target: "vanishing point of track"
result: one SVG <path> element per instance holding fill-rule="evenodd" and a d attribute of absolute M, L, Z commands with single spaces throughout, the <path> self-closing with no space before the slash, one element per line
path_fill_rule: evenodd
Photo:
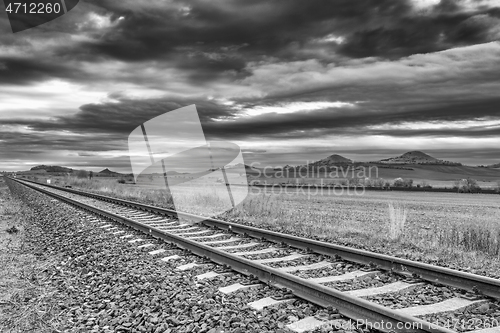
<path fill-rule="evenodd" d="M 81 191 L 23 180 L 8 178 L 19 183 L 72 205 L 93 213 L 102 218 L 116 222 L 177 246 L 218 264 L 223 265 L 250 278 L 251 283 L 227 287 L 226 292 L 263 282 L 286 290 L 287 295 L 255 304 L 256 308 L 277 302 L 287 301 L 291 297 L 298 297 L 324 307 L 334 307 L 345 317 L 372 325 L 383 331 L 408 332 L 456 332 L 415 317 L 439 311 L 452 311 L 465 307 L 500 299 L 500 280 L 418 262 L 275 232 L 209 218 L 197 223 L 190 224 L 177 222 L 177 216 L 182 213 L 184 220 L 200 220 L 198 216 Z M 416 307 L 408 309 L 395 309 L 377 304 L 361 297 L 405 290 L 428 283 L 456 288 L 463 292 L 463 297 L 454 297 L 437 304 L 433 310 L 431 305 Z M 325 284 L 361 277 L 383 271 L 400 276 L 402 280 L 377 288 L 369 288 L 347 292 L 343 292 Z M 326 268 L 341 261 L 346 261 L 363 268 L 342 275 L 307 278 L 297 272 Z M 307 256 L 319 258 L 306 265 L 287 266 L 286 263 Z M 284 249 L 293 249 L 294 253 L 276 258 L 271 253 Z M 249 259 L 244 256 L 271 254 L 265 259 Z M 477 332 L 500 332 L 500 327 L 474 331 Z M 320 320 L 310 319 L 309 325 L 320 325 Z M 303 253 L 296 253 L 297 248 Z"/>

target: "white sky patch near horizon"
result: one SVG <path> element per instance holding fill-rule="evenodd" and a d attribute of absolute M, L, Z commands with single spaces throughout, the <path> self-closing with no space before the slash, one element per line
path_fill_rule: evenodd
<path fill-rule="evenodd" d="M 344 108 L 348 107 L 351 108 L 357 106 L 353 103 L 345 102 L 336 101 L 338 102 L 332 102 L 320 101 L 318 102 L 299 102 L 285 103 L 267 106 L 256 106 L 252 108 L 241 108 L 241 106 L 236 106 L 236 109 L 242 110 L 244 114 L 248 116 L 258 116 L 264 114 L 273 113 L 282 114 L 293 113 L 301 111 L 311 111 L 324 109 L 331 108 Z"/>
<path fill-rule="evenodd" d="M 377 130 L 385 130 L 408 129 L 412 129 L 416 130 L 423 129 L 460 129 L 483 128 L 493 128 L 500 127 L 500 120 L 478 119 L 477 120 L 457 121 L 447 121 L 425 122 L 405 122 L 397 124 L 391 124 L 375 125 L 369 126 L 366 128 Z"/>
<path fill-rule="evenodd" d="M 370 157 L 355 159 L 358 161 L 370 161 L 394 156 L 379 153 L 376 151 L 392 150 L 404 152 L 415 150 L 419 150 L 424 152 L 428 151 L 431 146 L 433 150 L 439 149 L 453 151 L 460 147 L 460 149 L 477 149 L 478 146 L 482 149 L 498 149 L 499 138 L 465 138 L 452 136 L 444 138 L 431 138 L 423 136 L 419 137 L 399 137 L 395 138 L 387 135 L 369 135 L 361 137 L 357 136 L 338 136 L 332 135 L 319 138 L 305 139 L 278 140 L 274 141 L 271 150 L 269 144 L 266 140 L 255 140 L 252 142 L 238 142 L 242 150 L 267 150 L 261 153 L 249 154 L 258 156 L 257 160 L 246 154 L 246 163 L 248 164 L 255 160 L 265 166 L 268 155 L 272 157 L 277 154 L 293 154 L 295 161 L 290 159 L 280 160 L 279 165 L 291 164 L 292 165 L 302 164 L 320 159 L 332 154 L 339 154 L 350 159 L 351 152 L 355 152 L 359 150 L 368 151 L 372 150 L 376 153 L 370 155 Z M 458 162 L 467 163 L 466 158 L 446 158 L 449 160 Z M 331 153 L 327 154 L 323 153 L 326 148 Z M 297 156 L 307 156 L 304 158 L 299 158 L 297 161 Z M 439 159 L 440 156 L 433 156 Z M 314 152 L 323 150 L 323 152 Z"/>
<path fill-rule="evenodd" d="M 0 119 L 5 118 L 33 119 L 33 117 L 40 118 L 40 114 L 47 118 L 59 115 L 67 115 L 72 112 L 77 113 L 81 105 L 92 103 L 97 103 L 106 98 L 107 94 L 104 92 L 90 90 L 81 85 L 71 83 L 56 79 L 37 83 L 28 87 L 24 86 L 4 86 L 0 92 Z M 20 111 L 23 113 L 15 114 Z"/>
<path fill-rule="evenodd" d="M 283 152 L 293 152 L 299 151 L 296 149 L 315 147 L 319 148 L 328 147 L 334 153 L 335 151 L 365 149 L 399 149 L 403 151 L 420 150 L 424 151 L 430 147 L 433 149 L 448 149 L 453 150 L 460 146 L 461 149 L 482 147 L 483 148 L 498 148 L 499 139 L 494 137 L 484 138 L 478 138 L 472 137 L 468 138 L 458 137 L 438 137 L 438 138 L 422 136 L 410 137 L 394 137 L 387 135 L 368 135 L 364 136 L 342 135 L 329 135 L 318 138 L 306 138 L 274 140 L 272 150 Z M 265 150 L 269 153 L 272 153 L 268 140 L 264 139 L 254 139 L 252 142 L 248 141 L 233 141 L 240 146 L 242 150 Z"/>

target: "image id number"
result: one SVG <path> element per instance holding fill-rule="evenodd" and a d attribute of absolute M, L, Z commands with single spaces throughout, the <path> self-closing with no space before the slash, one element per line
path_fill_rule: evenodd
<path fill-rule="evenodd" d="M 22 3 L 9 3 L 6 10 L 9 14 L 13 13 L 16 14 L 20 13 L 21 14 L 49 14 L 56 13 L 56 14 L 61 12 L 61 5 L 58 3 L 28 3 L 30 4 Z"/>

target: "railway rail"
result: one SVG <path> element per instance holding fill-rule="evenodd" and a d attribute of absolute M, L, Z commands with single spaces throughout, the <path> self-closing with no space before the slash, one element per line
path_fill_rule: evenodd
<path fill-rule="evenodd" d="M 455 330 L 430 321 L 433 316 L 463 309 L 474 309 L 480 306 L 496 307 L 500 298 L 500 280 L 380 254 L 275 232 L 209 218 L 192 224 L 178 222 L 177 217 L 182 213 L 183 221 L 190 218 L 200 221 L 198 216 L 86 192 L 23 180 L 8 178 L 23 185 L 122 225 L 140 231 L 153 237 L 178 246 L 204 258 L 247 276 L 247 283 L 227 286 L 220 291 L 228 293 L 265 283 L 277 286 L 283 290 L 283 294 L 270 299 L 259 300 L 248 305 L 258 309 L 298 297 L 324 307 L 334 307 L 342 315 L 368 327 L 373 327 L 386 332 L 457 332 Z M 384 295 L 416 294 L 423 291 L 435 293 L 436 302 L 429 304 L 416 299 L 403 306 L 385 304 Z M 295 327 L 315 327 L 331 323 L 323 318 L 305 318 L 305 323 L 296 323 Z M 500 332 L 500 326 L 492 319 L 490 328 L 468 330 L 478 333 Z M 209 272 L 202 279 L 223 273 Z M 113 225 L 103 224 L 103 229 L 112 228 L 116 231 Z M 174 260 L 173 255 L 161 260 Z M 440 287 L 447 291 L 443 298 Z M 162 253 L 160 248 L 151 253 Z M 189 265 L 179 269 L 190 269 Z M 124 241 L 129 235 L 123 235 Z"/>

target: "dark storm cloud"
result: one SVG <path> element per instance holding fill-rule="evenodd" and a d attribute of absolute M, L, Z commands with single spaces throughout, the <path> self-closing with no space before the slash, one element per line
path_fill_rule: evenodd
<path fill-rule="evenodd" d="M 326 54 L 334 55 L 336 51 L 347 56 L 356 58 L 373 56 L 395 58 L 417 53 L 433 52 L 460 45 L 469 45 L 493 40 L 488 33 L 493 24 L 484 18 L 472 19 L 479 14 L 494 17 L 497 12 L 489 10 L 472 12 L 463 10 L 453 1 L 443 1 L 426 15 L 419 14 L 407 0 L 358 1 L 338 0 L 327 4 L 320 0 L 306 1 L 273 1 L 262 0 L 253 2 L 231 1 L 177 1 L 159 6 L 148 6 L 135 10 L 115 1 L 88 1 L 94 5 L 112 14 L 111 19 L 119 24 L 96 40 L 81 43 L 78 47 L 60 47 L 57 54 L 67 56 L 108 57 L 130 62 L 150 60 L 162 60 L 186 72 L 193 81 L 202 82 L 223 77 L 237 79 L 250 74 L 245 69 L 248 62 L 265 60 L 271 57 L 284 61 L 317 58 L 323 61 Z M 316 48 L 327 52 L 310 52 L 312 42 L 333 33 L 345 37 L 346 42 L 339 47 L 332 43 L 326 43 Z M 124 17 L 124 20 L 116 21 L 118 17 Z"/>
<path fill-rule="evenodd" d="M 45 80 L 57 78 L 65 79 L 68 78 L 81 80 L 86 76 L 83 72 L 73 67 L 60 62 L 46 61 L 38 59 L 11 57 L 0 57 L 0 85 L 7 84 L 24 85 Z"/>
<path fill-rule="evenodd" d="M 214 136 L 228 138 L 260 137 L 265 136 L 275 138 L 315 138 L 325 134 L 356 134 L 363 135 L 368 134 L 414 136 L 436 136 L 447 135 L 446 131 L 441 132 L 432 130 L 410 130 L 401 132 L 397 129 L 391 129 L 391 126 L 403 123 L 422 122 L 436 122 L 473 120 L 488 117 L 494 119 L 500 119 L 500 99 L 495 99 L 456 103 L 439 107 L 427 107 L 404 112 L 386 111 L 375 111 L 368 106 L 365 110 L 339 109 L 328 109 L 309 112 L 299 112 L 291 114 L 268 114 L 246 119 L 228 122 L 211 122 L 204 124 L 204 130 Z M 450 130 L 449 135 L 464 136 L 475 136 L 480 137 L 483 133 L 490 136 L 499 135 L 498 130 L 484 130 L 472 128 L 460 130 Z M 366 128 L 374 125 L 388 125 L 386 130 L 371 130 Z"/>
<path fill-rule="evenodd" d="M 25 35 L 0 35 L 0 89 L 6 85 L 5 96 L 14 90 L 19 96 L 19 88 L 57 78 L 74 84 L 79 89 L 107 94 L 118 103 L 99 103 L 58 107 L 58 117 L 41 120 L 47 110 L 33 121 L 16 108 L 9 120 L 4 116 L 0 125 L 27 126 L 31 133 L 0 132 L 3 154 L 33 155 L 60 150 L 80 151 L 80 157 L 99 164 L 100 158 L 89 153 L 110 150 L 126 150 L 128 134 L 143 122 L 169 111 L 195 103 L 208 138 L 234 139 L 271 138 L 283 139 L 320 138 L 328 134 L 351 135 L 357 137 L 373 134 L 400 137 L 428 137 L 451 136 L 468 138 L 500 136 L 497 129 L 471 126 L 462 130 L 452 128 L 443 130 L 403 128 L 398 125 L 416 122 L 450 122 L 483 118 L 500 119 L 500 100 L 491 97 L 499 76 L 487 54 L 473 54 L 456 48 L 449 55 L 435 54 L 420 60 L 407 56 L 493 41 L 500 16 L 500 8 L 466 9 L 461 1 L 442 0 L 439 5 L 419 11 L 407 0 L 270 1 L 266 0 L 247 1 L 219 0 L 170 1 L 90 0 L 81 3 L 72 14 Z M 267 114 L 251 117 L 240 117 L 242 110 L 236 110 L 216 99 L 183 97 L 167 99 L 132 99 L 124 96 L 145 97 L 140 94 L 153 88 L 170 96 L 214 96 L 227 98 L 246 109 L 298 102 L 333 101 L 358 102 L 354 108 L 337 108 L 285 114 Z M 58 98 L 39 89 L 37 97 Z M 128 166 L 128 159 L 118 159 L 115 165 Z M 266 155 L 265 150 L 249 150 L 254 155 Z M 5 18 L 0 18 L 0 29 L 7 27 Z M 125 93 L 113 93 L 114 84 Z M 469 71 L 458 70 L 470 63 Z M 93 96 L 82 100 L 97 101 Z"/>
<path fill-rule="evenodd" d="M 81 106 L 79 111 L 73 115 L 56 117 L 50 120 L 42 120 L 10 119 L 1 122 L 6 125 L 21 125 L 26 126 L 33 130 L 42 132 L 62 130 L 74 133 L 87 134 L 98 133 L 114 135 L 121 134 L 128 134 L 138 126 L 147 121 L 166 112 L 174 110 L 188 105 L 195 104 L 202 122 L 209 122 L 213 119 L 231 117 L 234 112 L 221 105 L 205 100 L 166 100 L 160 99 L 138 100 L 122 99 L 117 103 L 88 104 Z M 109 97 L 118 96 L 115 94 Z"/>
<path fill-rule="evenodd" d="M 360 58 L 374 56 L 392 58 L 397 58 L 418 53 L 427 53 L 439 51 L 454 47 L 489 42 L 498 38 L 490 33 L 499 23 L 494 19 L 498 14 L 498 10 L 488 9 L 473 11 L 463 9 L 460 5 L 461 1 L 449 0 L 443 0 L 425 15 L 418 15 L 415 11 L 392 17 L 388 20 L 381 20 L 373 27 L 354 30 L 347 38 L 347 42 L 340 47 L 339 52 L 348 56 Z"/>
<path fill-rule="evenodd" d="M 60 61 L 54 59 L 10 58 L 0 59 L 0 82 L 19 83 L 44 80 L 51 77 L 84 80 L 84 73 L 79 71 L 77 66 L 65 65 L 65 59 L 98 62 L 111 58 L 127 62 L 158 61 L 184 72 L 191 81 L 200 84 L 221 79 L 236 80 L 251 75 L 247 68 L 249 62 L 262 61 L 291 61 L 313 59 L 330 63 L 337 53 L 356 58 L 363 57 L 379 57 L 396 58 L 416 53 L 432 52 L 449 48 L 486 42 L 495 38 L 489 32 L 497 25 L 500 9 L 486 8 L 478 10 L 464 10 L 458 1 L 443 1 L 425 13 L 419 13 L 408 0 L 357 0 L 340 0 L 328 2 L 317 0 L 308 1 L 266 0 L 250 1 L 184 1 L 135 3 L 126 1 L 103 1 L 91 0 L 77 7 L 77 23 L 61 20 L 54 22 L 58 29 L 76 34 L 85 32 L 94 37 L 75 41 L 62 40 L 53 46 L 53 53 Z M 109 16 L 113 27 L 95 31 L 85 25 L 85 14 L 83 10 Z M 346 41 L 340 45 L 331 42 L 318 44 L 313 42 L 332 34 L 344 37 Z M 29 41 L 1 35 L 0 43 L 7 45 L 29 45 Z M 57 37 L 55 31 L 38 35 L 39 39 Z"/>
<path fill-rule="evenodd" d="M 82 134 L 99 133 L 113 135 L 125 140 L 130 132 L 142 123 L 168 111 L 192 104 L 196 104 L 207 139 L 246 139 L 254 137 L 264 137 L 285 139 L 300 138 L 315 138 L 328 134 L 388 135 L 398 137 L 426 136 L 430 137 L 445 136 L 472 137 L 500 136 L 499 128 L 484 128 L 471 125 L 463 129 L 402 129 L 394 126 L 418 122 L 451 122 L 484 119 L 500 119 L 500 98 L 493 98 L 488 100 L 470 101 L 463 101 L 445 105 L 416 107 L 412 110 L 401 112 L 392 111 L 395 107 L 386 111 L 374 110 L 375 106 L 361 105 L 355 109 L 349 108 L 336 108 L 286 114 L 264 114 L 259 116 L 234 118 L 238 113 L 226 106 L 209 101 L 122 100 L 118 103 L 92 104 L 82 106 L 79 112 L 72 116 L 59 117 L 49 121 L 8 120 L 6 124 L 27 126 L 36 131 L 64 130 Z M 373 129 L 371 126 L 386 126 L 381 129 Z M 67 139 L 69 143 L 78 139 Z M 224 122 L 224 118 L 231 119 Z"/>
<path fill-rule="evenodd" d="M 3 153 L 24 155 L 29 154 L 43 154 L 48 151 L 65 150 L 105 151 L 109 150 L 122 149 L 126 146 L 121 135 L 111 135 L 103 133 L 97 137 L 94 135 L 82 136 L 72 135 L 63 135 L 55 133 L 28 133 L 8 132 L 2 131 L 0 134 L 0 140 L 2 141 Z"/>
<path fill-rule="evenodd" d="M 488 18 L 494 18 L 498 12 L 490 9 L 472 11 L 463 9 L 457 1 L 443 1 L 424 14 L 417 11 L 410 2 L 401 0 L 360 1 L 340 0 L 326 3 L 320 0 L 306 1 L 259 1 L 177 1 L 161 6 L 149 6 L 136 10 L 116 1 L 89 1 L 94 5 L 112 14 L 112 20 L 123 17 L 116 27 L 97 40 L 81 43 L 79 47 L 69 49 L 59 48 L 59 54 L 76 56 L 83 53 L 91 57 L 108 57 L 130 62 L 150 60 L 163 60 L 191 74 L 193 80 L 203 81 L 227 74 L 230 79 L 251 74 L 244 71 L 248 61 L 262 61 L 271 57 L 282 61 L 293 60 L 318 59 L 338 52 L 349 57 L 379 57 L 396 58 L 418 53 L 432 52 L 457 46 L 470 45 L 490 41 L 494 39 L 489 33 L 496 23 Z M 314 52 L 307 52 L 313 42 L 331 34 L 345 37 L 345 43 L 339 46 L 334 43 L 324 43 Z"/>

